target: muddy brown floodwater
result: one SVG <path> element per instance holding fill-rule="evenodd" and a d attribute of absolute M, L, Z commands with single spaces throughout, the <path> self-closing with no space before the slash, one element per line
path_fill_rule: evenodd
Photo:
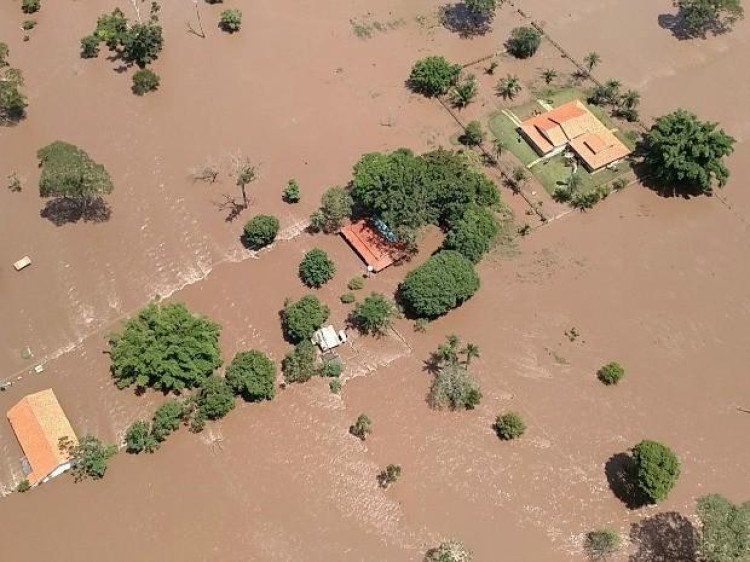
<path fill-rule="evenodd" d="M 745 105 L 750 92 L 750 22 L 741 22 L 731 34 L 702 41 L 680 41 L 664 28 L 674 10 L 669 1 L 607 0 L 602 2 L 519 0 L 515 4 L 544 25 L 576 57 L 595 50 L 603 56 L 598 75 L 641 90 L 645 120 L 682 106 L 718 122 L 738 140 L 729 184 L 715 198 L 663 198 L 636 184 L 587 213 L 571 213 L 519 241 L 518 252 L 490 255 L 481 265 L 482 289 L 470 302 L 416 334 L 407 320 L 397 321 L 397 333 L 378 340 L 355 335 L 345 351 L 346 382 L 341 396 L 332 395 L 323 379 L 285 389 L 272 403 L 243 405 L 198 436 L 180 430 L 153 456 L 116 455 L 103 481 L 76 484 L 66 475 L 28 494 L 10 494 L 0 500 L 2 560 L 97 560 L 420 561 L 426 549 L 449 537 L 470 545 L 478 561 L 580 561 L 584 533 L 608 525 L 628 537 L 632 526 L 666 511 L 693 517 L 696 497 L 714 491 L 740 502 L 750 498 L 750 448 L 742 445 L 750 429 L 750 381 L 750 283 L 750 112 Z M 183 302 L 223 324 L 222 351 L 225 363 L 238 351 L 258 347 L 279 361 L 288 348 L 281 336 L 277 314 L 285 299 L 306 293 L 295 277 L 300 256 L 314 246 L 331 252 L 338 275 L 317 293 L 332 307 L 332 321 L 342 325 L 348 309 L 337 298 L 363 266 L 339 239 L 300 233 L 325 187 L 347 183 L 352 165 L 363 152 L 408 146 L 418 151 L 450 144 L 459 127 L 438 104 L 407 93 L 403 83 L 415 58 L 437 52 L 464 64 L 494 52 L 522 18 L 509 6 L 502 7 L 489 34 L 465 40 L 437 25 L 438 1 L 245 1 L 200 6 L 207 37 L 203 40 L 184 31 L 194 15 L 192 3 L 164 2 L 165 49 L 154 67 L 163 80 L 160 92 L 139 98 L 129 92 L 130 76 L 102 53 L 96 61 L 78 58 L 79 41 L 112 2 L 44 2 L 29 42 L 22 41 L 18 3 L 0 5 L 0 38 L 11 46 L 11 63 L 25 71 L 30 116 L 17 126 L 0 128 L 0 176 L 15 170 L 27 180 L 22 193 L 0 192 L 0 366 L 2 379 L 17 382 L 0 397 L 3 412 L 26 393 L 52 386 L 79 435 L 89 432 L 115 442 L 134 419 L 148 416 L 163 397 L 115 390 L 108 373 L 106 335 L 157 294 Z M 108 222 L 57 225 L 40 216 L 35 150 L 56 139 L 75 142 L 110 170 L 115 185 Z M 605 470 L 609 460 L 645 437 L 667 442 L 682 459 L 683 475 L 668 500 L 655 507 L 630 510 L 612 493 Z M 424 401 L 431 377 L 423 368 L 430 351 L 450 332 L 480 345 L 481 357 L 473 363 L 485 397 L 474 412 L 431 412 Z M 225 168 L 233 153 L 245 154 L 260 166 L 250 209 L 231 222 L 221 202 L 238 194 Z M 238 239 L 244 220 L 261 211 L 281 217 L 283 239 L 257 256 L 242 249 Z M 498 74 L 517 73 L 528 84 L 543 67 L 574 70 L 547 42 L 536 57 L 522 63 L 500 56 Z M 7 424 L 0 425 L 0 484 L 9 493 L 20 479 L 20 448 Z M 416 260 L 369 279 L 366 290 L 391 292 L 405 273 L 439 245 L 439 234 L 430 231 Z M 523 413 L 528 432 L 512 444 L 499 442 L 490 428 L 495 416 L 508 408 Z M 461 119 L 486 118 L 505 103 L 490 92 L 495 80 L 474 65 L 483 92 Z M 595 378 L 596 368 L 613 359 L 624 363 L 628 375 L 617 388 L 604 388 Z M 243 30 L 230 37 L 214 28 L 219 11 L 232 5 L 244 10 Z M 215 185 L 191 182 L 187 170 L 212 158 L 223 166 Z M 388 491 L 378 489 L 374 475 L 389 462 L 403 466 L 403 477 Z M 374 434 L 363 444 L 346 430 L 361 411 L 373 418 Z M 302 187 L 303 201 L 294 207 L 280 202 L 284 183 L 294 176 Z M 635 562 L 655 561 L 632 544 L 618 558 Z M 523 201 L 503 191 L 519 220 L 528 220 Z M 34 263 L 18 274 L 9 264 L 27 253 Z M 354 23 L 370 27 L 370 38 L 357 38 Z M 684 562 L 690 555 L 674 552 L 663 560 Z M 563 334 L 574 326 L 581 336 L 573 342 Z M 47 367 L 40 376 L 28 373 L 40 361 Z"/>

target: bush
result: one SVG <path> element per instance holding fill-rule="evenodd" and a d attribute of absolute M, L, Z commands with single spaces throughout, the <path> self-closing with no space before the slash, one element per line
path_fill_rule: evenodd
<path fill-rule="evenodd" d="M 350 292 L 342 294 L 339 298 L 341 303 L 345 304 L 349 304 L 354 303 L 356 299 L 354 294 Z"/>
<path fill-rule="evenodd" d="M 482 395 L 477 382 L 470 374 L 465 365 L 451 364 L 442 368 L 434 378 L 428 397 L 428 402 L 431 407 L 437 409 L 473 409 L 480 402 Z"/>
<path fill-rule="evenodd" d="M 359 415 L 354 424 L 350 426 L 349 430 L 350 434 L 355 436 L 364 441 L 368 435 L 372 432 L 372 420 L 364 413 Z"/>
<path fill-rule="evenodd" d="M 134 73 L 132 78 L 133 82 L 132 89 L 133 93 L 137 95 L 142 95 L 148 92 L 157 90 L 160 84 L 160 79 L 159 75 L 149 69 L 140 69 Z"/>
<path fill-rule="evenodd" d="M 400 465 L 388 464 L 384 470 L 379 473 L 377 479 L 380 486 L 385 489 L 397 481 L 401 474 L 401 469 Z"/>
<path fill-rule="evenodd" d="M 358 276 L 353 278 L 349 281 L 347 285 L 348 289 L 353 291 L 357 290 L 361 290 L 364 286 L 365 282 L 364 277 Z"/>
<path fill-rule="evenodd" d="M 616 178 L 612 183 L 612 189 L 618 191 L 624 188 L 628 185 L 628 181 L 624 178 Z"/>
<path fill-rule="evenodd" d="M 423 264 L 414 270 L 408 273 L 399 288 L 399 296 L 407 310 L 412 316 L 420 318 L 435 318 L 458 306 L 468 299 L 478 290 L 480 283 L 471 261 L 458 252 L 451 250 L 444 250 L 432 256 Z"/>
<path fill-rule="evenodd" d="M 584 549 L 588 557 L 592 560 L 606 560 L 611 556 L 616 553 L 620 545 L 620 537 L 618 533 L 610 529 L 602 529 L 587 533 L 584 545 Z"/>
<path fill-rule="evenodd" d="M 474 204 L 467 208 L 462 218 L 454 223 L 445 238 L 443 244 L 444 249 L 457 251 L 474 263 L 478 263 L 486 252 L 490 250 L 499 231 L 497 223 L 493 214 L 490 210 Z"/>
<path fill-rule="evenodd" d="M 133 63 L 142 68 L 149 64 L 153 63 L 158 57 L 163 47 L 162 27 L 156 23 L 156 19 L 146 23 L 136 23 L 131 27 L 121 36 L 122 54 L 124 60 L 129 63 Z"/>
<path fill-rule="evenodd" d="M 323 304 L 314 295 L 307 295 L 295 302 L 286 302 L 282 314 L 282 323 L 285 334 L 288 339 L 294 343 L 309 339 L 317 329 L 319 329 L 328 318 L 330 310 L 327 306 Z"/>
<path fill-rule="evenodd" d="M 143 452 L 153 453 L 158 448 L 159 444 L 156 438 L 152 435 L 150 422 L 143 420 L 138 420 L 129 426 L 125 435 L 126 452 L 137 454 Z"/>
<path fill-rule="evenodd" d="M 700 533 L 699 548 L 705 562 L 746 562 L 750 556 L 750 501 L 737 506 L 719 494 L 712 494 L 698 499 L 697 506 L 697 511 L 702 527 Z"/>
<path fill-rule="evenodd" d="M 279 230 L 279 222 L 276 217 L 268 215 L 256 215 L 247 222 L 243 231 L 243 241 L 251 250 L 258 250 L 274 242 Z"/>
<path fill-rule="evenodd" d="M 681 469 L 679 460 L 672 450 L 661 443 L 649 440 L 643 440 L 632 449 L 636 470 L 636 479 L 638 488 L 650 502 L 656 503 L 665 499 L 679 477 Z"/>
<path fill-rule="evenodd" d="M 398 312 L 392 302 L 381 294 L 376 293 L 372 293 L 360 303 L 356 305 L 352 313 L 352 321 L 362 332 L 370 334 L 383 334 L 392 326 L 392 321 Z"/>
<path fill-rule="evenodd" d="M 221 363 L 218 340 L 220 332 L 220 326 L 201 316 L 191 314 L 182 303 L 162 305 L 151 304 L 125 323 L 123 331 L 110 336 L 111 371 L 118 387 L 122 389 L 134 384 L 139 388 L 150 387 L 164 391 L 179 391 L 201 385 Z"/>
<path fill-rule="evenodd" d="M 241 27 L 242 19 L 242 12 L 237 9 L 229 9 L 220 13 L 219 27 L 224 31 L 231 33 L 239 31 Z"/>
<path fill-rule="evenodd" d="M 25 20 L 22 24 L 22 29 L 27 30 L 27 31 L 33 29 L 36 25 L 36 21 L 34 20 Z"/>
<path fill-rule="evenodd" d="M 525 432 L 526 426 L 522 418 L 517 412 L 512 411 L 501 415 L 498 415 L 494 424 L 493 428 L 496 432 L 499 438 L 503 440 L 512 440 L 518 438 Z"/>
<path fill-rule="evenodd" d="M 467 9 L 474 14 L 485 17 L 491 17 L 494 13 L 497 7 L 497 0 L 464 0 Z"/>
<path fill-rule="evenodd" d="M 71 458 L 76 459 L 72 472 L 76 481 L 80 481 L 84 479 L 89 478 L 96 480 L 103 478 L 106 472 L 108 460 L 117 453 L 117 447 L 114 445 L 104 445 L 99 438 L 90 435 L 85 435 L 76 446 L 71 443 L 61 443 L 61 447 L 66 451 Z"/>
<path fill-rule="evenodd" d="M 28 14 L 38 12 L 41 6 L 41 0 L 22 0 L 21 7 L 23 12 Z"/>
<path fill-rule="evenodd" d="M 607 385 L 613 385 L 618 383 L 623 377 L 625 373 L 623 368 L 618 362 L 611 362 L 601 367 L 597 372 L 597 376 L 601 382 Z"/>
<path fill-rule="evenodd" d="M 331 187 L 323 195 L 321 201 L 321 208 L 311 215 L 310 219 L 311 223 L 311 229 L 315 231 L 322 231 L 328 233 L 334 232 L 340 228 L 351 214 L 353 203 L 352 198 L 348 191 L 340 187 Z"/>
<path fill-rule="evenodd" d="M 154 439 L 158 442 L 163 442 L 169 434 L 178 429 L 185 418 L 185 406 L 182 401 L 174 399 L 170 399 L 161 404 L 157 409 L 152 419 L 151 433 Z"/>
<path fill-rule="evenodd" d="M 226 379 L 212 376 L 205 381 L 196 398 L 197 412 L 197 416 L 202 419 L 216 420 L 225 417 L 235 406 L 235 398 L 233 390 L 227 383 Z"/>
<path fill-rule="evenodd" d="M 457 541 L 448 541 L 442 543 L 437 547 L 428 551 L 424 562 L 472 562 L 473 558 L 472 553 L 461 543 Z"/>
<path fill-rule="evenodd" d="M 247 401 L 255 401 L 270 400 L 275 397 L 276 366 L 264 353 L 254 350 L 246 352 L 241 352 L 236 355 L 227 369 L 225 375 L 226 381 L 236 394 L 240 395 Z"/>
<path fill-rule="evenodd" d="M 31 489 L 31 486 L 28 480 L 29 479 L 22 479 L 18 484 L 16 488 L 16 492 L 23 493 Z"/>
<path fill-rule="evenodd" d="M 416 62 L 412 68 L 408 82 L 410 88 L 414 91 L 430 97 L 445 94 L 456 82 L 460 74 L 461 66 L 457 64 L 451 64 L 443 56 L 429 56 Z"/>
<path fill-rule="evenodd" d="M 309 340 L 304 340 L 296 345 L 293 351 L 287 354 L 282 361 L 282 372 L 287 383 L 301 382 L 305 382 L 311 379 L 316 373 L 316 363 L 317 352 L 314 345 Z"/>
<path fill-rule="evenodd" d="M 96 28 L 93 35 L 101 41 L 104 41 L 108 48 L 113 51 L 117 50 L 121 45 L 123 38 L 127 31 L 127 19 L 124 14 L 119 8 L 115 8 L 110 14 L 103 14 L 97 20 Z"/>
<path fill-rule="evenodd" d="M 329 383 L 329 387 L 330 391 L 334 394 L 339 394 L 341 390 L 342 386 L 341 380 L 337 378 L 333 378 Z"/>
<path fill-rule="evenodd" d="M 318 288 L 330 280 L 335 273 L 335 264 L 330 259 L 325 251 L 315 248 L 306 253 L 299 266 L 298 273 L 300 278 L 305 285 L 312 288 Z"/>
<path fill-rule="evenodd" d="M 290 179 L 283 191 L 283 200 L 288 203 L 298 203 L 301 199 L 300 187 L 295 179 Z"/>
<path fill-rule="evenodd" d="M 484 139 L 484 134 L 481 125 L 478 121 L 470 121 L 467 125 L 463 134 L 459 138 L 459 142 L 467 146 L 476 146 L 481 145 Z"/>
<path fill-rule="evenodd" d="M 528 26 L 521 26 L 513 29 L 509 38 L 506 42 L 506 49 L 512 55 L 518 58 L 528 58 L 535 54 L 541 43 L 541 34 L 536 28 Z"/>
<path fill-rule="evenodd" d="M 80 56 L 83 58 L 94 58 L 98 56 L 100 49 L 100 40 L 98 36 L 93 34 L 83 37 L 81 40 L 81 52 Z"/>
<path fill-rule="evenodd" d="M 340 376 L 343 370 L 342 364 L 336 358 L 331 360 L 326 360 L 323 364 L 319 371 L 320 376 L 328 378 L 336 378 Z"/>

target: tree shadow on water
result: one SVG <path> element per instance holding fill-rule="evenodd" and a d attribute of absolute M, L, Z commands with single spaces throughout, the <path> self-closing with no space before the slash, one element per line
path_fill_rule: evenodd
<path fill-rule="evenodd" d="M 630 540 L 636 546 L 636 551 L 629 557 L 628 562 L 698 562 L 697 544 L 698 534 L 689 519 L 676 512 L 663 512 L 631 525 Z"/>
<path fill-rule="evenodd" d="M 40 212 L 40 216 L 47 219 L 57 226 L 61 226 L 68 223 L 75 223 L 81 221 L 99 223 L 109 221 L 112 211 L 106 201 L 101 196 L 93 199 L 86 204 L 78 200 L 67 198 L 57 198 L 49 200 Z"/>
<path fill-rule="evenodd" d="M 684 15 L 679 12 L 676 14 L 660 14 L 657 19 L 659 26 L 671 32 L 674 37 L 679 40 L 702 39 L 706 39 L 708 34 L 716 36 L 724 34 L 731 30 L 731 25 L 721 21 L 707 22 L 703 28 L 698 30 L 688 28 L 686 24 Z"/>
<path fill-rule="evenodd" d="M 450 31 L 457 33 L 463 38 L 468 38 L 483 35 L 490 31 L 491 17 L 477 14 L 473 12 L 462 2 L 461 3 L 449 4 L 440 8 L 440 21 L 442 25 Z"/>
<path fill-rule="evenodd" d="M 619 453 L 612 456 L 605 464 L 605 472 L 610 488 L 616 497 L 625 504 L 628 509 L 637 509 L 649 503 L 638 488 L 636 482 L 636 469 L 634 459 L 628 453 Z"/>

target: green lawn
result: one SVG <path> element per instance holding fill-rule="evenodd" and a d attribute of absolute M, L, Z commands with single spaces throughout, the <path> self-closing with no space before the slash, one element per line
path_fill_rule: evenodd
<path fill-rule="evenodd" d="M 502 140 L 507 150 L 510 150 L 525 166 L 539 158 L 538 154 L 535 151 L 524 139 L 519 133 L 515 124 L 506 116 L 503 113 L 499 112 L 490 117 L 489 123 L 489 129 L 496 138 Z"/>
<path fill-rule="evenodd" d="M 547 160 L 540 162 L 531 168 L 532 173 L 536 176 L 543 185 L 546 191 L 551 194 L 557 186 L 564 185 L 571 174 L 572 168 L 566 165 L 562 155 L 558 155 Z M 592 174 L 587 171 L 583 166 L 579 165 L 577 173 L 581 178 L 580 192 L 588 192 L 599 186 L 605 186 L 618 177 L 628 172 L 630 165 L 626 162 L 620 162 L 612 171 L 605 168 Z"/>

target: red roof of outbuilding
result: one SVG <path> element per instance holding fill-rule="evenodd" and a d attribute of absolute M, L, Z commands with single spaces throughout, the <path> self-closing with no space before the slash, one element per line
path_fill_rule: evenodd
<path fill-rule="evenodd" d="M 367 265 L 372 267 L 373 271 L 378 272 L 393 264 L 394 260 L 393 254 L 394 248 L 393 244 L 389 243 L 379 232 L 364 220 L 359 220 L 341 228 L 341 234 L 360 256 Z"/>

